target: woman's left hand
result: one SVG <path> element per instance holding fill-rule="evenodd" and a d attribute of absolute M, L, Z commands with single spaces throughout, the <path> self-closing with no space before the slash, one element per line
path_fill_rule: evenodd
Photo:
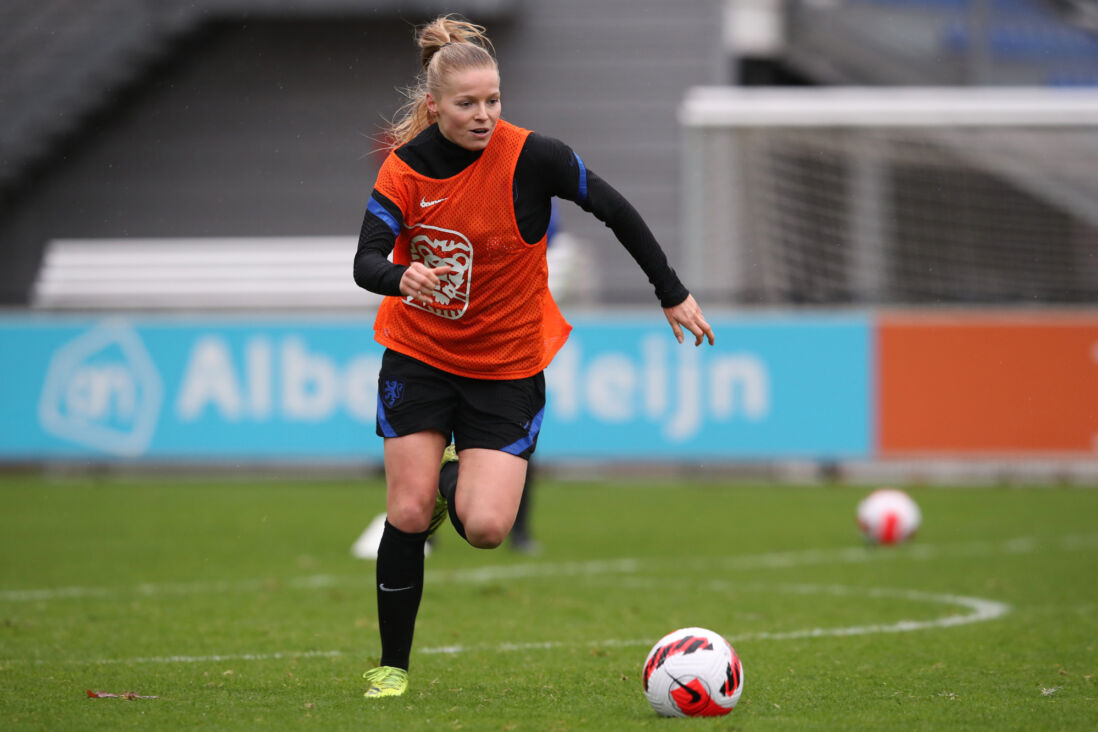
<path fill-rule="evenodd" d="M 700 346 L 705 338 L 711 346 L 715 344 L 715 336 L 711 327 L 705 319 L 701 309 L 691 294 L 680 304 L 670 308 L 662 308 L 678 342 L 683 344 L 684 340 L 683 327 L 695 336 L 695 346 Z"/>

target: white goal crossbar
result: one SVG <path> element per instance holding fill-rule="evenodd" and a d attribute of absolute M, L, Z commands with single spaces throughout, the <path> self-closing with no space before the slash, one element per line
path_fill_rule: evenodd
<path fill-rule="evenodd" d="M 1098 125 L 1098 90 L 1083 88 L 919 88 L 826 87 L 792 88 L 694 87 L 687 92 L 679 114 L 680 123 L 687 128 L 711 128 L 768 126 L 795 127 L 836 125 L 854 127 L 942 127 L 965 126 L 991 127 L 1002 126 L 1016 127 Z"/>

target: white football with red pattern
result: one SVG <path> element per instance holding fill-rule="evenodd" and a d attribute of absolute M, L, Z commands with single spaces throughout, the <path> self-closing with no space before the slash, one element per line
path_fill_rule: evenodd
<path fill-rule="evenodd" d="M 737 704 L 743 689 L 743 671 L 741 662 L 731 644 L 720 634 L 697 626 L 677 630 L 661 638 L 652 648 L 642 669 L 642 684 L 645 695 L 654 710 L 661 716 L 670 717 L 719 716 L 728 714 Z"/>
<path fill-rule="evenodd" d="M 859 503 L 856 516 L 858 526 L 864 536 L 872 543 L 888 545 L 903 543 L 913 536 L 921 525 L 921 511 L 913 499 L 904 491 L 893 488 L 882 488 L 872 492 Z"/>

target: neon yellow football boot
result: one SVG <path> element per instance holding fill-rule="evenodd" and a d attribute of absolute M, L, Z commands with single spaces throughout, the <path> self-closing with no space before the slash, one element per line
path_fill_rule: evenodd
<path fill-rule="evenodd" d="M 447 463 L 459 460 L 455 445 L 452 443 L 445 448 L 441 461 L 440 468 L 445 466 Z"/>
<path fill-rule="evenodd" d="M 432 536 L 446 519 L 448 514 L 448 509 L 447 500 L 440 493 L 436 495 L 436 502 L 428 528 L 428 537 Z M 458 461 L 458 457 L 455 446 L 451 443 L 445 449 L 441 460 L 440 469 L 449 463 Z"/>
<path fill-rule="evenodd" d="M 364 694 L 364 698 L 376 698 L 402 695 L 408 688 L 408 672 L 400 668 L 388 666 L 380 666 L 364 672 L 363 677 L 367 681 L 368 687 Z"/>

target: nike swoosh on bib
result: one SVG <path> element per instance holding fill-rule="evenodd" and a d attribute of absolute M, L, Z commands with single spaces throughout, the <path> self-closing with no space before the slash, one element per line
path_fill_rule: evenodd
<path fill-rule="evenodd" d="M 446 198 L 441 198 L 436 200 L 428 201 L 421 197 L 420 206 L 423 207 L 428 207 L 433 206 L 448 199 Z"/>

